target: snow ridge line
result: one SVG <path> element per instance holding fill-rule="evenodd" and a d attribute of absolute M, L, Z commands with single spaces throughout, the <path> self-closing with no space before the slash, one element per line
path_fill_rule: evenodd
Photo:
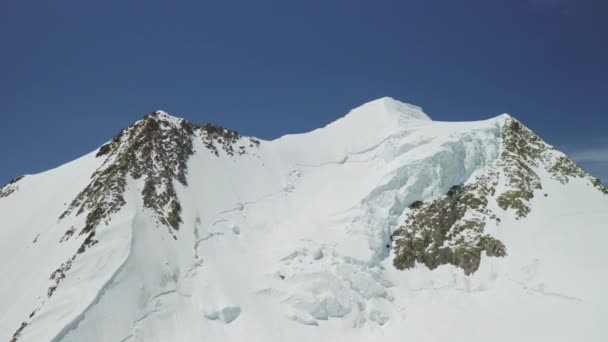
<path fill-rule="evenodd" d="M 296 163 L 295 166 L 300 167 L 322 167 L 328 165 L 340 165 L 348 163 L 366 163 L 371 160 L 350 160 L 350 156 L 357 156 L 369 153 L 379 148 L 386 143 L 393 140 L 397 140 L 404 137 L 408 135 L 409 131 L 402 131 L 402 132 L 391 134 L 387 136 L 373 146 L 366 148 L 362 150 L 350 152 L 345 153 L 345 155 L 341 160 L 335 161 L 326 161 L 319 164 L 302 164 Z"/>
<path fill-rule="evenodd" d="M 105 293 L 114 282 L 116 278 L 121 272 L 124 267 L 131 256 L 134 241 L 133 240 L 133 228 L 135 220 L 139 214 L 136 214 L 131 220 L 130 224 L 131 226 L 131 231 L 129 248 L 127 254 L 121 263 L 112 274 L 108 280 L 104 283 L 91 303 L 69 323 L 62 328 L 51 340 L 51 342 L 59 342 L 65 338 L 70 332 L 76 329 L 82 320 L 86 317 L 86 313 L 101 300 Z"/>

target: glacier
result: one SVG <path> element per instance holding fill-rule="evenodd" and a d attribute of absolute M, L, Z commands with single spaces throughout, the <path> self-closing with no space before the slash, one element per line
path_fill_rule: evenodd
<path fill-rule="evenodd" d="M 444 264 L 432 270 L 419 262 L 405 270 L 396 269 L 393 235 L 412 213 L 412 202 L 430 203 L 445 195 L 454 185 L 469 184 L 495 170 L 505 149 L 502 132 L 512 117 L 504 114 L 482 122 L 434 122 L 421 108 L 386 97 L 362 105 L 327 126 L 304 134 L 290 134 L 269 142 L 237 135 L 218 127 L 195 126 L 159 110 L 96 150 L 63 166 L 35 175 L 28 175 L 1 189 L 0 206 L 0 267 L 4 280 L 0 284 L 0 339 L 15 341 L 363 341 L 512 340 L 603 341 L 607 337 L 602 318 L 608 316 L 608 274 L 605 267 L 608 212 L 608 197 L 588 174 L 559 180 L 544 167 L 532 168 L 542 186 L 528 202 L 530 213 L 519 218 L 512 208 L 503 209 L 491 199 L 487 204 L 501 224 L 490 219 L 483 230 L 503 242 L 508 253 L 502 258 L 483 255 L 478 269 L 468 275 L 455 265 Z M 116 165 L 131 148 L 128 162 L 146 161 L 147 170 L 140 175 L 126 170 L 121 205 L 114 205 L 115 197 L 96 199 L 86 206 L 87 189 L 106 168 Z M 148 160 L 134 146 L 131 132 L 145 132 L 148 126 L 156 132 Z M 184 182 L 170 177 L 180 174 L 180 148 L 174 161 L 175 133 L 191 144 L 191 154 L 184 158 Z M 100 201 L 107 201 L 112 209 L 97 222 L 93 231 L 81 230 Z M 547 163 L 565 156 L 548 145 Z M 145 197 L 151 175 L 160 177 L 151 196 Z M 508 180 L 500 175 L 495 191 L 508 191 Z M 100 182 L 95 194 L 109 194 L 108 183 Z M 157 198 L 158 207 L 150 206 L 151 198 Z"/>

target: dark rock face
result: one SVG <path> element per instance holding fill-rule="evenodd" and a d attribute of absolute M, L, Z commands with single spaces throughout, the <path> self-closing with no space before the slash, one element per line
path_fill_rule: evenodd
<path fill-rule="evenodd" d="M 518 218 L 524 218 L 530 211 L 528 204 L 534 195 L 534 190 L 540 190 L 542 187 L 539 176 L 531 169 L 541 167 L 547 161 L 549 148 L 538 136 L 515 120 L 509 120 L 504 126 L 502 131 L 503 149 L 498 163 L 507 179 L 509 185 L 511 189 L 499 195 L 497 199 L 498 204 L 503 210 L 514 209 Z"/>
<path fill-rule="evenodd" d="M 7 184 L 4 187 L 0 188 L 0 198 L 2 198 L 7 197 L 12 194 L 19 189 L 17 182 L 18 182 L 25 177 L 23 176 L 18 176 L 13 179 Z"/>
<path fill-rule="evenodd" d="M 524 219 L 531 211 L 530 202 L 536 191 L 542 189 L 541 180 L 535 170 L 544 169 L 555 179 L 566 185 L 573 178 L 587 179 L 588 183 L 607 195 L 607 190 L 598 179 L 590 176 L 568 158 L 558 153 L 530 130 L 514 119 L 507 118 L 502 128 L 502 152 L 494 164 L 468 184 L 453 186 L 447 194 L 428 203 L 416 202 L 403 225 L 393 232 L 395 255 L 393 263 L 396 268 L 403 269 L 415 267 L 416 262 L 424 264 L 430 269 L 446 264 L 451 264 L 463 269 L 464 273 L 468 275 L 474 273 L 480 265 L 482 252 L 491 257 L 504 257 L 507 253 L 507 248 L 502 242 L 484 232 L 485 225 L 492 220 L 500 225 L 500 219 L 488 207 L 489 201 L 494 201 L 504 211 L 513 210 L 517 219 Z M 495 192 L 501 178 L 506 181 L 506 190 L 500 193 Z"/>
<path fill-rule="evenodd" d="M 411 203 L 408 207 L 410 209 L 417 209 L 423 206 L 424 203 L 422 201 L 418 200 Z"/>
<path fill-rule="evenodd" d="M 20 326 L 14 334 L 11 339 L 10 342 L 17 342 L 23 330 L 27 327 L 28 323 L 24 322 L 22 322 Z"/>
<path fill-rule="evenodd" d="M 92 181 L 72 202 L 67 210 L 62 214 L 62 218 L 77 210 L 77 216 L 88 211 L 85 226 L 80 232 L 80 235 L 91 234 L 99 223 L 108 219 L 110 215 L 119 211 L 125 203 L 123 195 L 126 187 L 128 174 L 136 179 L 144 177 L 144 186 L 142 192 L 144 206 L 154 211 L 161 222 L 177 230 L 181 221 L 179 214 L 181 210 L 173 184 L 174 180 L 186 186 L 186 164 L 189 157 L 194 153 L 192 145 L 192 131 L 171 123 L 160 114 L 154 113 L 119 133 L 111 142 L 101 147 L 97 155 L 98 157 L 105 156 L 106 161 L 92 176 Z M 185 123 L 185 127 L 190 127 L 190 123 Z"/>
<path fill-rule="evenodd" d="M 247 145 L 240 145 L 237 152 L 234 148 L 235 145 L 241 137 L 238 132 L 226 129 L 220 126 L 210 124 L 206 124 L 199 128 L 206 134 L 202 134 L 205 147 L 206 147 L 217 156 L 219 156 L 219 151 L 214 142 L 221 144 L 221 148 L 230 156 L 234 156 L 235 152 L 239 155 L 246 154 Z M 249 148 L 257 147 L 261 144 L 257 139 L 249 138 Z"/>
<path fill-rule="evenodd" d="M 77 216 L 87 211 L 85 227 L 80 231 L 80 235 L 91 234 L 97 225 L 108 220 L 109 216 L 119 211 L 125 205 L 124 194 L 128 175 L 136 179 L 144 178 L 142 193 L 144 206 L 156 213 L 160 223 L 170 227 L 170 233 L 176 238 L 174 231 L 179 230 L 181 206 L 174 187 L 175 181 L 187 187 L 187 161 L 193 153 L 193 139 L 200 138 L 209 151 L 219 157 L 221 149 L 229 156 L 234 156 L 235 152 L 234 146 L 242 137 L 235 131 L 228 130 L 220 126 L 208 124 L 203 126 L 197 126 L 185 120 L 172 118 L 161 112 L 154 112 L 138 122 L 123 130 L 108 143 L 102 146 L 97 153 L 97 157 L 105 157 L 105 162 L 92 176 L 92 181 L 73 201 L 60 218 L 63 218 L 75 211 Z M 260 143 L 255 139 L 249 138 L 249 147 L 258 147 Z M 239 145 L 238 155 L 247 154 L 247 148 Z"/>
<path fill-rule="evenodd" d="M 434 269 L 443 264 L 451 264 L 462 268 L 466 274 L 472 274 L 479 266 L 482 252 L 486 251 L 486 255 L 499 256 L 507 255 L 504 244 L 489 235 L 483 233 L 487 218 L 497 219 L 487 208 L 488 202 L 484 194 L 492 192 L 490 188 L 480 184 L 462 186 L 455 186 L 444 196 L 421 207 L 408 216 L 404 225 L 395 231 L 393 235 L 396 255 L 393 263 L 397 268 L 402 269 L 414 267 L 416 262 L 423 263 L 430 269 Z M 470 214 L 465 218 L 466 213 Z"/>

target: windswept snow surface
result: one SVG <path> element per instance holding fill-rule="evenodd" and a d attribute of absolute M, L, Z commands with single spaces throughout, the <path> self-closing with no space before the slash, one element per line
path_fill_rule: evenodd
<path fill-rule="evenodd" d="M 16 184 L 19 190 L 0 200 L 0 340 L 10 340 L 23 321 L 28 323 L 18 336 L 18 341 L 438 341 L 448 340 L 487 341 L 549 340 L 554 341 L 605 341 L 608 336 L 604 322 L 608 314 L 607 229 L 608 197 L 581 179 L 562 184 L 541 173 L 543 189 L 536 192 L 529 217 L 517 220 L 512 213 L 498 209 L 502 224 L 485 228 L 504 242 L 509 252 L 505 258 L 483 258 L 479 270 L 470 276 L 449 264 L 432 271 L 421 265 L 403 272 L 393 268 L 390 235 L 403 221 L 413 201 L 433 199 L 491 167 L 501 151 L 501 127 L 507 115 L 480 122 L 433 122 L 420 108 L 385 98 L 365 104 L 322 129 L 261 142 L 258 153 L 234 156 L 212 154 L 199 139 L 193 141 L 195 153 L 188 161 L 188 186 L 174 184 L 182 209 L 182 221 L 175 239 L 141 202 L 142 180 L 128 179 L 124 208 L 97 229 L 97 243 L 75 258 L 54 294 L 48 298 L 49 275 L 77 252 L 82 236 L 59 242 L 71 225 L 80 229 L 83 217 L 58 218 L 104 160 L 93 153 L 51 171 L 25 177 Z"/>

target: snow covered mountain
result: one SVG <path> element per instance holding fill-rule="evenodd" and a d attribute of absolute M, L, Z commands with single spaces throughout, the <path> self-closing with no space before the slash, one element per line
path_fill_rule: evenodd
<path fill-rule="evenodd" d="M 492 341 L 546 340 L 559 341 L 605 341 L 608 336 L 604 321 L 608 314 L 608 248 L 608 189 L 508 114 L 480 122 L 433 122 L 420 108 L 385 97 L 365 104 L 323 128 L 270 141 L 257 140 L 214 125 L 198 126 L 158 110 L 130 126 L 96 151 L 50 171 L 18 178 L 0 190 L 0 340 L 17 341 L 435 341 L 445 340 Z"/>

